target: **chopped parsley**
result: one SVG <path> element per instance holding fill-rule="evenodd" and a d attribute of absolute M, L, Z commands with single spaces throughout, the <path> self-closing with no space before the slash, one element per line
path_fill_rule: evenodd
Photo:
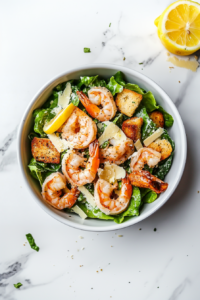
<path fill-rule="evenodd" d="M 91 53 L 90 48 L 85 47 L 84 49 L 84 53 L 90 53 L 90 51 Z"/>
<path fill-rule="evenodd" d="M 111 27 L 111 23 L 110 22 L 109 27 Z"/>
<path fill-rule="evenodd" d="M 19 282 L 20 283 L 14 284 L 14 287 L 18 289 L 19 288 L 23 285 Z"/>
<path fill-rule="evenodd" d="M 142 62 L 140 63 L 138 64 L 140 65 L 144 63 Z"/>
<path fill-rule="evenodd" d="M 29 233 L 30 234 L 26 234 L 26 237 L 32 249 L 36 250 L 34 251 L 39 251 L 39 248 L 36 244 L 32 235 Z"/>
<path fill-rule="evenodd" d="M 125 61 L 126 59 L 124 56 L 123 60 Z"/>

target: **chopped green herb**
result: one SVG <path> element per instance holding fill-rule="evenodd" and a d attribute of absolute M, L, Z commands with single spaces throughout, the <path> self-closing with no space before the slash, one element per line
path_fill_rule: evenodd
<path fill-rule="evenodd" d="M 26 234 L 26 237 L 32 249 L 36 250 L 34 251 L 39 251 L 39 248 L 36 244 L 32 235 L 29 233 L 30 234 Z"/>
<path fill-rule="evenodd" d="M 157 231 L 157 228 L 154 228 L 154 231 Z"/>
<path fill-rule="evenodd" d="M 126 59 L 124 56 L 123 60 L 125 61 Z"/>
<path fill-rule="evenodd" d="M 109 144 L 109 141 L 105 141 L 100 147 L 101 149 L 105 149 Z"/>
<path fill-rule="evenodd" d="M 19 288 L 23 285 L 19 282 L 20 283 L 14 284 L 14 287 L 18 289 Z"/>
<path fill-rule="evenodd" d="M 110 22 L 109 27 L 111 27 L 111 23 Z"/>
<path fill-rule="evenodd" d="M 144 63 L 142 62 L 140 63 L 138 64 L 140 65 Z"/>
<path fill-rule="evenodd" d="M 90 53 L 90 51 L 91 53 L 90 48 L 86 48 L 85 46 L 84 51 L 84 53 Z"/>

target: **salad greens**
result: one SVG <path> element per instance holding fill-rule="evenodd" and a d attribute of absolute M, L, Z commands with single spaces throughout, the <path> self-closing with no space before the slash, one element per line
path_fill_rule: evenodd
<path fill-rule="evenodd" d="M 142 94 L 143 98 L 134 115 L 134 116 L 143 118 L 143 125 L 141 131 L 143 141 L 153 133 L 157 129 L 156 125 L 149 116 L 150 113 L 154 111 L 160 111 L 163 115 L 165 123 L 164 126 L 164 132 L 160 138 L 168 140 L 172 146 L 173 152 L 169 157 L 159 163 L 155 168 L 151 169 L 147 166 L 144 168 L 163 181 L 171 167 L 175 148 L 175 143 L 170 137 L 168 131 L 166 130 L 172 126 L 174 121 L 172 116 L 161 106 L 157 104 L 155 97 L 151 91 L 146 91 L 135 83 L 128 83 L 122 72 L 119 71 L 107 80 L 97 75 L 91 76 L 84 76 L 79 79 L 70 80 L 72 91 L 70 98 L 70 103 L 72 103 L 87 113 L 76 93 L 78 91 L 82 91 L 87 94 L 89 89 L 96 86 L 106 87 L 112 94 L 114 96 L 118 93 L 122 92 L 124 88 L 131 90 L 137 93 Z M 117 223 L 121 223 L 127 220 L 131 217 L 139 215 L 142 207 L 145 203 L 152 203 L 159 197 L 156 193 L 149 189 L 134 187 L 133 188 L 132 196 L 128 208 L 123 212 L 117 215 L 106 215 L 101 210 L 96 207 L 92 207 L 87 201 L 86 197 L 81 192 L 76 203 L 85 213 L 90 218 L 94 218 L 106 220 L 112 220 Z M 67 81 L 56 86 L 43 106 L 37 109 L 33 112 L 34 126 L 28 137 L 31 142 L 34 137 L 48 137 L 43 130 L 45 123 L 50 121 L 55 115 L 54 108 L 57 107 L 59 94 L 63 92 L 66 86 Z M 39 162 L 32 158 L 29 163 L 28 167 L 32 176 L 42 185 L 47 176 L 53 173 L 61 170 L 61 164 L 50 164 Z M 124 121 L 130 118 L 122 113 L 118 112 L 111 121 L 112 122 L 121 128 Z M 32 248 L 37 251 L 39 250 L 31 234 L 27 234 L 27 238 Z M 101 136 L 107 126 L 105 123 L 101 123 L 101 127 L 97 127 L 97 139 Z M 125 169 L 128 174 L 131 173 L 130 166 L 130 158 L 120 165 Z M 93 196 L 94 194 L 94 185 L 93 183 L 84 185 Z M 89 158 L 89 150 L 88 148 L 84 150 L 84 157 Z M 100 148 L 105 148 L 109 146 L 109 141 L 106 141 Z M 89 53 L 91 48 L 84 48 L 84 53 Z M 118 180 L 118 189 L 121 189 L 122 182 Z M 67 150 L 61 153 L 61 162 L 63 157 Z M 99 122 L 97 119 L 93 119 L 97 126 Z M 68 212 L 72 212 L 72 209 L 64 209 Z"/>
<path fill-rule="evenodd" d="M 32 235 L 29 233 L 30 234 L 26 234 L 26 237 L 32 249 L 33 249 L 38 252 L 39 250 L 39 248 L 36 244 Z"/>

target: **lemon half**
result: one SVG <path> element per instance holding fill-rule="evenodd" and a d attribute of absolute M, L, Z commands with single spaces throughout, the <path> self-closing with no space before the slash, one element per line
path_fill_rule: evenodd
<path fill-rule="evenodd" d="M 46 124 L 45 124 L 43 129 L 45 133 L 50 134 L 51 134 L 58 130 L 67 119 L 69 118 L 73 111 L 75 107 L 72 103 L 67 106 L 67 107 L 62 109 L 51 121 Z"/>
<path fill-rule="evenodd" d="M 189 0 L 180 0 L 173 3 L 165 9 L 165 11 L 153 22 L 158 28 L 158 35 L 161 41 L 166 48 L 168 50 L 172 53 L 179 55 L 189 55 L 200 49 L 200 4 Z"/>

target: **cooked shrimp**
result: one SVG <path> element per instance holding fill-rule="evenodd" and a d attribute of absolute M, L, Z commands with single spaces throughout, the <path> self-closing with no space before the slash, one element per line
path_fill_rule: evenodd
<path fill-rule="evenodd" d="M 90 183 L 95 179 L 98 167 L 100 162 L 99 157 L 99 145 L 97 140 L 94 141 L 94 142 L 89 145 L 89 153 L 90 157 L 87 163 L 86 160 L 79 152 L 74 150 L 72 151 L 68 151 L 64 156 L 62 162 L 62 171 L 63 173 L 71 184 L 74 185 L 81 186 L 87 184 L 85 183 Z M 86 168 L 83 170 L 80 168 L 82 167 Z"/>
<path fill-rule="evenodd" d="M 128 206 L 131 198 L 132 192 L 132 187 L 128 178 L 127 176 L 126 178 L 122 179 L 122 187 L 120 191 L 119 196 L 116 200 L 111 198 L 113 192 L 117 187 L 116 185 L 112 185 L 108 182 L 102 179 L 99 179 L 95 185 L 95 202 L 97 206 L 101 211 L 107 215 L 115 215 L 120 213 L 127 209 Z"/>
<path fill-rule="evenodd" d="M 129 139 L 122 141 L 116 143 L 116 140 L 112 139 L 110 141 L 111 146 L 104 149 L 100 149 L 100 155 L 101 163 L 103 163 L 108 161 L 112 163 L 114 163 L 118 165 L 122 164 L 125 161 L 133 154 L 134 150 L 134 145 L 132 140 L 130 139 Z"/>
<path fill-rule="evenodd" d="M 62 127 L 62 138 L 66 139 L 68 141 L 72 144 L 74 149 L 84 149 L 88 147 L 91 142 L 92 142 L 96 139 L 97 129 L 95 122 L 86 114 L 81 110 L 79 108 L 75 108 L 72 114 L 71 115 Z"/>
<path fill-rule="evenodd" d="M 79 99 L 88 112 L 92 117 L 97 119 L 102 122 L 105 121 L 111 120 L 115 115 L 117 111 L 117 108 L 112 95 L 110 91 L 107 88 L 103 87 L 92 87 L 88 92 L 88 97 L 82 92 L 77 91 L 77 96 L 78 94 Z M 101 105 L 101 106 L 103 108 L 97 107 Z"/>
<path fill-rule="evenodd" d="M 144 148 L 139 149 L 137 153 L 134 153 L 133 157 L 132 157 L 130 166 L 132 171 L 135 170 L 141 170 L 143 169 L 145 164 L 146 164 L 151 168 L 157 165 L 158 163 L 161 159 L 161 154 L 153 149 L 144 147 Z"/>
<path fill-rule="evenodd" d="M 165 191 L 168 187 L 168 184 L 159 179 L 153 175 L 148 171 L 142 170 L 135 170 L 129 175 L 129 179 L 132 185 L 135 186 L 143 188 L 148 188 L 152 190 L 158 194 Z"/>
<path fill-rule="evenodd" d="M 42 194 L 43 198 L 47 203 L 56 208 L 60 210 L 64 209 L 65 208 L 71 208 L 75 203 L 80 193 L 77 187 L 73 188 L 67 193 L 65 193 L 66 184 L 66 180 L 64 176 L 60 173 L 59 172 L 55 172 L 48 176 L 45 180 L 42 186 Z"/>

